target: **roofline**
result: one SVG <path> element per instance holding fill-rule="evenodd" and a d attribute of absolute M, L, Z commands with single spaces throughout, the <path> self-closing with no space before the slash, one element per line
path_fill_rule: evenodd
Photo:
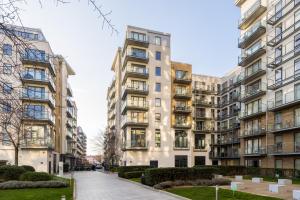
<path fill-rule="evenodd" d="M 153 30 L 140 27 L 129 25 L 127 25 L 127 30 L 129 28 L 138 29 L 144 31 L 150 32 L 151 33 L 163 35 L 167 36 L 171 36 L 171 34 L 170 33 L 166 33 L 158 31 Z"/>

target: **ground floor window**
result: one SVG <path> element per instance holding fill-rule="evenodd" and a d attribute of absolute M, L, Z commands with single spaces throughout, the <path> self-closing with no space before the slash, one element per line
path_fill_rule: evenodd
<path fill-rule="evenodd" d="M 195 156 L 195 166 L 204 165 L 205 165 L 205 156 Z"/>
<path fill-rule="evenodd" d="M 179 156 L 175 156 L 175 167 L 187 167 L 187 161 L 188 159 L 186 155 L 177 155 Z"/>
<path fill-rule="evenodd" d="M 156 160 L 150 160 L 150 167 L 158 168 L 158 161 Z"/>
<path fill-rule="evenodd" d="M 261 160 L 257 159 L 252 159 L 254 160 L 245 160 L 245 166 L 250 167 L 260 167 L 261 165 Z"/>
<path fill-rule="evenodd" d="M 281 160 L 275 160 L 275 169 L 282 169 L 283 167 L 283 161 Z"/>

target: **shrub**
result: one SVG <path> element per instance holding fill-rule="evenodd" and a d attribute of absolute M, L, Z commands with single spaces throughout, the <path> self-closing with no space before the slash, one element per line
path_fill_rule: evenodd
<path fill-rule="evenodd" d="M 212 168 L 207 168 L 203 167 L 199 168 L 195 168 L 160 168 L 146 169 L 145 172 L 145 178 L 144 183 L 147 185 L 152 186 L 159 183 L 167 181 L 183 180 L 187 180 L 206 179 L 212 179 L 214 171 L 214 169 Z"/>
<path fill-rule="evenodd" d="M 23 167 L 17 166 L 3 165 L 5 166 L 0 166 L 0 179 L 5 180 L 3 181 L 14 180 L 19 180 L 19 179 L 21 175 L 21 174 L 25 173 L 25 169 Z"/>
<path fill-rule="evenodd" d="M 128 179 L 135 178 L 140 178 L 144 172 L 145 171 L 134 171 L 132 172 L 125 172 L 124 174 L 124 178 Z"/>
<path fill-rule="evenodd" d="M 146 166 L 140 165 L 142 166 L 122 166 L 118 168 L 118 176 L 124 178 L 125 178 L 125 173 L 128 172 L 143 171 L 146 169 L 150 168 L 150 166 Z"/>
<path fill-rule="evenodd" d="M 57 188 L 66 187 L 69 185 L 65 182 L 59 181 L 38 181 L 34 182 L 30 181 L 8 181 L 6 182 L 0 183 L 0 189 L 15 189 L 32 188 Z"/>
<path fill-rule="evenodd" d="M 27 165 L 22 165 L 21 168 L 22 166 L 25 170 L 26 171 L 35 172 L 35 171 L 34 167 Z"/>
<path fill-rule="evenodd" d="M 50 174 L 43 172 L 27 172 L 23 173 L 20 177 L 20 180 L 23 181 L 48 181 L 52 179 L 53 178 Z"/>

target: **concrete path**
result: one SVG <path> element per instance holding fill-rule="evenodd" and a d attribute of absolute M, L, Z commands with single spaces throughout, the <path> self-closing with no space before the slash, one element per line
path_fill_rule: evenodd
<path fill-rule="evenodd" d="M 119 179 L 115 174 L 107 174 L 102 172 L 92 171 L 86 172 L 76 172 L 74 176 L 76 180 L 77 200 L 177 200 L 180 199 L 164 193 L 152 190 L 136 184 L 123 180 Z"/>

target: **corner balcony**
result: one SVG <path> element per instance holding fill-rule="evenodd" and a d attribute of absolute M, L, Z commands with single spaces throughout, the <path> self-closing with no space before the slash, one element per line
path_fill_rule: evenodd
<path fill-rule="evenodd" d="M 239 7 L 247 0 L 235 0 L 235 5 Z"/>
<path fill-rule="evenodd" d="M 127 78 L 130 77 L 135 78 L 148 79 L 149 75 L 149 73 L 148 68 L 144 67 L 127 66 L 123 69 L 123 83 L 126 82 Z"/>
<path fill-rule="evenodd" d="M 136 127 L 148 127 L 149 123 L 148 121 L 148 117 L 144 116 L 145 117 L 139 117 L 135 118 L 128 116 L 124 115 L 126 116 L 122 116 L 121 125 L 122 128 L 126 128 L 127 126 Z M 145 115 L 147 114 L 146 112 Z"/>
<path fill-rule="evenodd" d="M 260 88 L 254 88 L 256 87 L 250 88 L 250 87 L 249 85 L 247 90 L 242 92 L 241 95 L 241 102 L 246 102 L 262 96 L 263 95 L 265 95 L 267 90 L 267 85 L 265 83 L 261 83 L 259 87 Z"/>
<path fill-rule="evenodd" d="M 188 89 L 184 90 L 180 90 L 182 91 L 178 90 L 175 90 L 174 97 L 176 99 L 190 99 L 192 98 L 192 94 L 191 94 L 190 90 L 186 90 Z"/>
<path fill-rule="evenodd" d="M 197 99 L 193 100 L 193 105 L 196 107 L 216 107 L 216 106 L 213 102 L 201 99 Z"/>
<path fill-rule="evenodd" d="M 176 114 L 178 113 L 179 114 L 189 114 L 193 111 L 192 110 L 190 106 L 174 106 L 173 112 Z"/>
<path fill-rule="evenodd" d="M 123 64 L 123 68 L 124 67 L 129 63 L 127 62 L 135 62 L 144 64 L 148 64 L 149 60 L 149 55 L 146 51 L 144 52 L 135 51 L 130 49 L 127 49 L 127 50 L 124 55 L 125 56 Z"/>
<path fill-rule="evenodd" d="M 277 101 L 274 99 L 268 101 L 268 110 L 274 112 L 289 108 L 293 107 L 300 104 L 300 97 L 298 97 L 293 91 L 285 94 L 284 94 L 281 100 L 277 100 Z"/>
<path fill-rule="evenodd" d="M 27 138 L 21 139 L 20 145 L 21 149 L 54 149 L 55 145 L 55 143 L 54 139 L 50 136 L 49 137 L 37 138 Z"/>
<path fill-rule="evenodd" d="M 55 92 L 56 88 L 55 84 L 51 76 L 52 75 L 46 74 L 42 74 L 34 75 L 32 74 L 28 71 L 22 71 L 21 74 L 21 80 L 23 83 L 36 84 L 40 85 L 44 85 L 48 86 L 51 91 L 54 92 Z"/>
<path fill-rule="evenodd" d="M 36 65 L 41 66 L 48 68 L 52 75 L 54 76 L 56 75 L 56 71 L 55 66 L 52 62 L 51 57 L 52 56 L 48 54 L 40 55 L 35 55 L 31 53 L 23 53 L 25 54 L 21 54 L 20 59 L 23 64 L 31 65 L 36 66 Z"/>
<path fill-rule="evenodd" d="M 122 151 L 147 151 L 149 148 L 149 142 L 147 141 L 141 141 L 137 142 L 131 141 L 126 141 L 122 143 L 122 148 L 121 146 Z"/>
<path fill-rule="evenodd" d="M 264 127 L 260 127 L 256 128 L 253 128 L 248 130 L 246 129 L 240 132 L 239 138 L 248 138 L 257 137 L 261 137 L 266 135 L 266 128 Z"/>
<path fill-rule="evenodd" d="M 259 21 L 251 27 L 248 31 L 243 34 L 242 34 L 238 40 L 238 47 L 244 49 L 246 48 L 266 32 L 266 25 L 265 21 Z"/>
<path fill-rule="evenodd" d="M 21 94 L 21 98 L 24 102 L 39 103 L 44 103 L 48 104 L 51 109 L 54 109 L 55 107 L 55 101 L 53 97 L 53 94 L 49 92 L 42 92 L 28 91 L 31 89 L 23 89 L 22 93 Z"/>
<path fill-rule="evenodd" d="M 183 84 L 191 84 L 192 80 L 192 77 L 190 75 L 186 75 L 181 77 L 175 76 L 175 77 L 173 81 L 174 83 Z"/>
<path fill-rule="evenodd" d="M 178 138 L 173 144 L 173 149 L 176 150 L 188 150 L 190 149 L 190 145 L 188 140 L 187 138 L 182 140 L 180 139 L 182 138 Z"/>
<path fill-rule="evenodd" d="M 128 94 L 132 94 L 145 95 L 145 96 L 149 94 L 149 92 L 148 85 L 144 84 L 138 85 L 127 85 L 125 84 L 122 89 L 122 100 L 124 100 L 127 95 Z"/>
<path fill-rule="evenodd" d="M 149 108 L 148 101 L 136 101 L 129 99 L 126 100 L 122 102 L 121 110 L 122 114 L 124 114 L 129 110 L 146 111 L 148 111 Z"/>
<path fill-rule="evenodd" d="M 245 84 L 246 84 L 254 80 L 259 77 L 260 77 L 265 74 L 266 74 L 266 70 L 265 66 L 261 66 L 261 65 L 257 68 L 255 68 L 252 72 L 245 74 L 247 73 L 245 73 L 242 83 Z"/>
<path fill-rule="evenodd" d="M 280 10 L 277 10 L 274 4 L 270 9 L 269 9 L 267 17 L 267 22 L 268 24 L 273 26 L 275 25 L 282 19 L 294 10 L 300 5 L 300 1 L 298 0 L 292 0 L 288 1 L 282 1 L 282 5 Z"/>
<path fill-rule="evenodd" d="M 187 122 L 183 122 L 177 121 L 173 124 L 173 128 L 180 129 L 191 129 L 191 124 Z"/>
<path fill-rule="evenodd" d="M 56 124 L 55 123 L 55 118 L 52 112 L 46 111 L 38 111 L 30 110 L 25 108 L 25 111 L 24 111 L 22 120 L 25 122 L 32 123 L 46 123 L 52 125 Z"/>
<path fill-rule="evenodd" d="M 239 119 L 242 120 L 246 120 L 259 117 L 265 115 L 266 113 L 266 105 L 264 104 L 260 105 L 258 106 L 260 107 L 253 109 L 255 110 L 247 111 L 241 111 L 240 114 Z"/>
<path fill-rule="evenodd" d="M 268 32 L 267 41 L 267 45 L 271 47 L 274 47 L 288 38 L 300 30 L 300 20 L 299 20 L 295 22 L 290 26 L 286 28 L 281 32 L 279 34 L 277 33 L 275 27 L 269 34 Z"/>
<path fill-rule="evenodd" d="M 267 10 L 266 6 L 262 5 L 262 4 L 261 0 L 257 0 L 242 16 L 241 21 L 240 19 L 238 28 L 243 30 L 248 28 L 253 22 Z"/>
<path fill-rule="evenodd" d="M 136 46 L 141 47 L 148 48 L 149 46 L 149 37 L 145 35 L 143 36 L 145 37 L 135 37 L 135 35 L 131 33 L 127 33 L 126 36 L 124 47 L 123 49 L 126 49 L 128 45 Z"/>
<path fill-rule="evenodd" d="M 273 124 L 269 124 L 268 127 L 268 132 L 273 133 L 281 133 L 293 131 L 298 131 L 300 128 L 300 124 L 299 122 L 291 121 L 284 121 L 286 122 L 282 122 Z"/>
<path fill-rule="evenodd" d="M 247 157 L 253 157 L 266 156 L 267 154 L 267 149 L 263 147 L 258 147 L 260 148 L 250 150 L 246 149 L 245 148 L 244 155 L 242 156 Z"/>
<path fill-rule="evenodd" d="M 266 49 L 265 45 L 261 44 L 255 47 L 256 48 L 250 49 L 244 50 L 244 51 L 241 56 L 238 57 L 238 65 L 242 66 L 243 67 L 247 66 L 249 64 L 253 61 L 260 57 L 264 54 L 266 53 Z"/>
<path fill-rule="evenodd" d="M 268 153 L 269 155 L 278 156 L 291 156 L 295 155 L 299 156 L 300 154 L 300 143 L 298 142 L 280 142 L 273 145 L 268 145 Z"/>
<path fill-rule="evenodd" d="M 291 50 L 287 52 L 284 51 L 283 50 L 281 55 L 276 56 L 275 50 L 268 56 L 267 60 L 268 62 L 267 67 L 273 69 L 275 69 L 281 65 L 293 59 L 300 54 L 300 45 L 299 45 L 297 46 L 296 46 Z M 284 50 L 288 49 L 288 45 L 290 45 L 292 41 L 281 48 Z"/>

